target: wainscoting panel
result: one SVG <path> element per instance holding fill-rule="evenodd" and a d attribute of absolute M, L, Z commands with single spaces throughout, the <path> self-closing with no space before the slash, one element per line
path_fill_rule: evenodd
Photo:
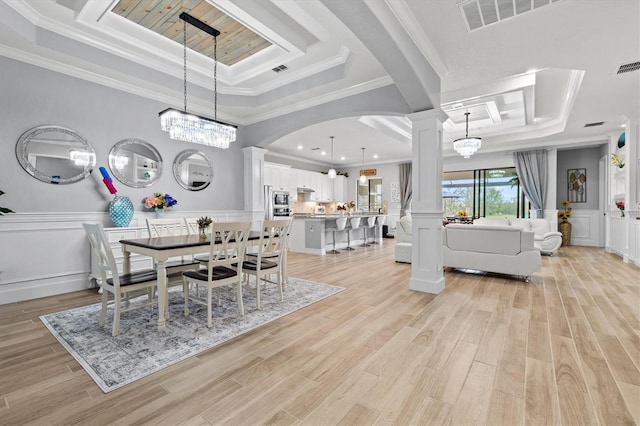
<path fill-rule="evenodd" d="M 629 261 L 634 263 L 640 267 L 640 220 L 629 220 L 629 226 L 630 230 L 629 235 Z"/>
<path fill-rule="evenodd" d="M 81 223 L 100 223 L 105 227 L 113 227 L 110 217 L 105 213 L 40 213 L 36 214 L 18 213 L 3 216 L 0 222 L 0 304 L 4 304 L 86 289 L 91 286 L 89 279 L 90 265 L 90 247 Z M 167 211 L 164 217 L 197 217 L 206 215 L 212 216 L 221 221 L 240 220 L 250 220 L 247 214 L 241 211 L 200 212 Z M 146 226 L 146 218 L 155 217 L 149 212 L 136 212 L 130 226 Z"/>
<path fill-rule="evenodd" d="M 577 210 L 573 209 L 570 221 L 572 225 L 571 245 L 590 246 L 596 246 L 594 247 L 604 246 L 604 242 L 599 242 L 600 228 L 600 212 L 597 210 Z"/>

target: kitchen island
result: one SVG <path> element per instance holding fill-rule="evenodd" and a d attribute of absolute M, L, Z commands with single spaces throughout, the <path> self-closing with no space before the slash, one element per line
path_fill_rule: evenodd
<path fill-rule="evenodd" d="M 324 255 L 333 248 L 333 231 L 327 229 L 335 227 L 335 222 L 338 218 L 345 217 L 349 219 L 353 217 L 361 217 L 361 222 L 360 227 L 356 230 L 351 232 L 351 246 L 354 248 L 363 244 L 363 224 L 366 224 L 368 217 L 381 215 L 376 213 L 366 213 L 359 215 L 319 214 L 294 214 L 289 241 L 289 251 L 317 255 Z M 347 248 L 347 230 L 350 229 L 350 221 L 348 220 L 346 229 L 342 231 L 336 232 L 336 249 Z M 382 226 L 376 226 L 376 234 L 379 238 L 377 243 L 382 245 Z M 367 235 L 370 242 L 373 237 L 373 230 L 367 229 Z"/>

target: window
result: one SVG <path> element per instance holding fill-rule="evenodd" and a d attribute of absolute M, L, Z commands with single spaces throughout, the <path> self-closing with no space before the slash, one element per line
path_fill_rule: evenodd
<path fill-rule="evenodd" d="M 382 206 L 382 178 L 371 178 L 363 185 L 357 180 L 357 209 L 361 211 L 368 211 L 377 212 Z"/>
<path fill-rule="evenodd" d="M 521 189 L 515 168 L 505 168 L 503 169 L 489 169 L 449 172 L 443 173 L 443 204 L 446 217 L 456 216 L 461 212 L 465 212 L 467 216 L 476 217 L 501 218 L 510 217 L 528 217 L 529 203 Z"/>

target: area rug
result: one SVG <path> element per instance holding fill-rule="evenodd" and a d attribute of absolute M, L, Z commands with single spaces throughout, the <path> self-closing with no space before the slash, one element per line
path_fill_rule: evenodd
<path fill-rule="evenodd" d="M 105 393 L 112 391 L 220 344 L 240 335 L 319 301 L 344 290 L 340 287 L 289 277 L 284 296 L 284 301 L 280 302 L 276 286 L 271 285 L 261 291 L 262 310 L 257 310 L 255 302 L 255 290 L 244 288 L 245 317 L 239 317 L 236 302 L 232 300 L 230 292 L 222 292 L 222 307 L 216 306 L 214 299 L 213 327 L 209 330 L 206 319 L 207 307 L 190 302 L 190 317 L 184 317 L 182 289 L 178 286 L 171 289 L 169 293 L 170 318 L 167 323 L 166 333 L 157 332 L 157 309 L 152 312 L 147 308 L 138 309 L 121 315 L 120 335 L 111 337 L 113 309 L 109 308 L 104 328 L 98 325 L 100 303 L 42 316 L 42 322 L 65 348 L 79 363 Z M 147 298 L 143 296 L 130 302 L 141 303 Z"/>

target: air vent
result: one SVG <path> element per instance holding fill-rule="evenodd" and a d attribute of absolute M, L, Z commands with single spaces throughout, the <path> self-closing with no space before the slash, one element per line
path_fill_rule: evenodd
<path fill-rule="evenodd" d="M 591 122 L 593 123 L 588 123 L 584 125 L 585 129 L 587 127 L 593 127 L 600 126 L 604 124 L 604 122 Z"/>
<path fill-rule="evenodd" d="M 618 70 L 616 74 L 620 74 L 635 71 L 640 69 L 640 60 L 639 62 L 635 62 L 621 65 Z"/>
<path fill-rule="evenodd" d="M 321 150 L 320 149 L 319 147 L 318 147 L 310 149 L 313 151 Z"/>
<path fill-rule="evenodd" d="M 272 69 L 273 71 L 277 73 L 287 70 L 289 68 L 285 65 L 281 65 Z"/>
<path fill-rule="evenodd" d="M 559 1 L 561 0 L 465 0 L 458 4 L 461 13 L 463 21 L 468 32 L 470 32 L 484 27 L 522 14 Z"/>

